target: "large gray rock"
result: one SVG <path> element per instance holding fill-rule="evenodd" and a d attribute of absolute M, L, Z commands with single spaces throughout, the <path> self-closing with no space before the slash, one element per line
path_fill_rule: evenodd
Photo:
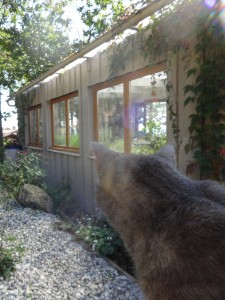
<path fill-rule="evenodd" d="M 37 186 L 30 184 L 25 184 L 21 189 L 19 193 L 19 195 L 17 201 L 24 206 L 50 213 L 54 212 L 53 211 L 53 204 L 52 200 L 48 194 L 42 189 Z"/>

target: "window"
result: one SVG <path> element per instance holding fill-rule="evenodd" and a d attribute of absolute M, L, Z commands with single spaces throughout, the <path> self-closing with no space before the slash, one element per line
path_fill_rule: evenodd
<path fill-rule="evenodd" d="M 153 74 L 149 75 L 130 81 L 129 85 L 130 89 L 130 100 L 132 109 L 131 122 L 131 136 L 132 142 L 130 151 L 139 153 L 148 152 L 150 147 L 153 153 L 163 146 L 166 142 L 166 131 L 167 109 L 166 86 L 166 74 L 163 72 L 158 72 Z"/>
<path fill-rule="evenodd" d="M 42 111 L 41 104 L 29 108 L 28 113 L 29 131 L 29 144 L 33 145 L 42 146 L 43 142 L 43 130 L 42 115 Z"/>
<path fill-rule="evenodd" d="M 73 93 L 69 94 L 53 100 L 51 101 L 52 121 L 52 146 L 59 148 L 65 148 L 73 150 L 79 150 L 79 103 L 78 92 Z"/>
<path fill-rule="evenodd" d="M 148 153 L 155 152 L 166 143 L 167 119 L 166 74 L 163 70 L 164 66 L 159 66 L 154 69 L 141 71 L 119 78 L 115 82 L 109 83 L 105 83 L 96 87 L 95 92 L 94 118 L 95 122 L 95 139 L 113 149 L 119 151 L 142 153 Z"/>
<path fill-rule="evenodd" d="M 122 84 L 104 89 L 97 92 L 98 102 L 98 107 L 99 113 L 98 111 L 99 125 L 99 142 L 103 143 L 112 148 L 118 149 L 119 147 L 123 152 L 124 146 L 124 128 L 123 105 L 123 85 Z"/>

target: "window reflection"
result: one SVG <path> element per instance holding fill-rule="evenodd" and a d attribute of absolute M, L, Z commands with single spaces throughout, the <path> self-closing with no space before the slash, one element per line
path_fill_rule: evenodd
<path fill-rule="evenodd" d="M 69 146 L 72 147 L 79 147 L 79 102 L 78 97 L 73 97 L 68 100 L 68 107 L 69 119 Z"/>
<path fill-rule="evenodd" d="M 57 145 L 62 146 L 66 146 L 66 121 L 65 106 L 65 102 L 63 101 L 61 102 L 56 103 L 53 105 L 54 123 L 54 144 Z"/>
<path fill-rule="evenodd" d="M 161 147 L 165 145 L 166 141 L 166 125 L 167 115 L 166 80 L 166 75 L 163 71 L 152 75 L 145 76 L 134 80 L 130 81 L 130 100 L 132 104 L 131 129 L 132 147 L 132 152 L 144 152 L 148 153 L 157 151 Z"/>
<path fill-rule="evenodd" d="M 99 141 L 105 144 L 109 147 L 115 150 L 120 151 L 124 151 L 124 127 L 123 104 L 123 84 L 115 85 L 115 86 L 100 90 L 97 94 L 98 104 L 98 110 L 99 132 Z"/>
<path fill-rule="evenodd" d="M 80 141 L 79 134 L 79 98 L 77 92 L 61 97 L 58 99 L 52 100 L 52 112 L 53 120 L 52 118 L 53 126 L 53 147 L 55 146 L 69 148 L 79 148 Z"/>

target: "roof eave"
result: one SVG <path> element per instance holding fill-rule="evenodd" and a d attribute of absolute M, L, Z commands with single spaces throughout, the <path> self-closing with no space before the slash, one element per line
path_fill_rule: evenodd
<path fill-rule="evenodd" d="M 103 44 L 108 42 L 116 36 L 123 32 L 127 29 L 131 28 L 147 17 L 152 15 L 156 12 L 175 1 L 173 0 L 159 0 L 141 9 L 134 14 L 129 17 L 122 23 L 117 25 L 107 32 L 86 46 L 78 52 L 72 54 L 67 57 L 59 64 L 35 79 L 25 86 L 21 88 L 16 92 L 11 95 L 7 102 L 14 99 L 19 95 L 25 92 L 29 89 L 38 84 L 64 67 L 78 59 L 84 57 L 88 53 Z"/>

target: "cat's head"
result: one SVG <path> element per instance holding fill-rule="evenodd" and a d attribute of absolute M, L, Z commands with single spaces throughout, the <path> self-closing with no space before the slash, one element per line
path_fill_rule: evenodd
<path fill-rule="evenodd" d="M 103 145 L 97 142 L 91 142 L 91 147 L 92 153 L 96 160 L 95 164 L 97 172 L 99 172 L 105 164 L 109 163 L 117 157 L 123 153 L 120 153 L 109 149 Z M 156 155 L 162 158 L 168 162 L 171 166 L 176 167 L 176 154 L 174 146 L 169 144 L 159 150 L 155 155 Z"/>
<path fill-rule="evenodd" d="M 135 164 L 136 159 L 138 164 L 138 162 L 140 155 L 131 154 L 129 155 L 117 152 L 109 149 L 103 145 L 99 143 L 95 142 L 91 142 L 91 148 L 93 155 L 95 158 L 95 165 L 98 176 L 100 182 L 107 187 L 111 188 L 114 182 L 119 178 L 125 181 L 129 180 L 129 173 L 128 166 L 131 167 L 131 164 Z M 144 155 L 146 162 L 150 160 L 154 157 L 158 160 L 164 161 L 174 168 L 176 167 L 176 155 L 174 147 L 171 145 L 167 145 L 164 147 L 154 155 Z"/>
<path fill-rule="evenodd" d="M 142 220 L 142 216 L 149 208 L 149 199 L 154 196 L 155 191 L 157 187 L 161 188 L 162 176 L 167 179 L 173 172 L 176 159 L 174 147 L 169 145 L 162 149 L 157 154 L 151 155 L 146 155 L 126 154 L 113 151 L 98 143 L 92 141 L 91 146 L 92 152 L 95 158 L 95 165 L 98 177 L 98 181 L 96 199 L 99 206 L 114 226 L 116 226 L 122 222 L 121 220 L 131 220 L 137 213 L 139 206 L 142 206 L 141 214 L 139 219 Z"/>

